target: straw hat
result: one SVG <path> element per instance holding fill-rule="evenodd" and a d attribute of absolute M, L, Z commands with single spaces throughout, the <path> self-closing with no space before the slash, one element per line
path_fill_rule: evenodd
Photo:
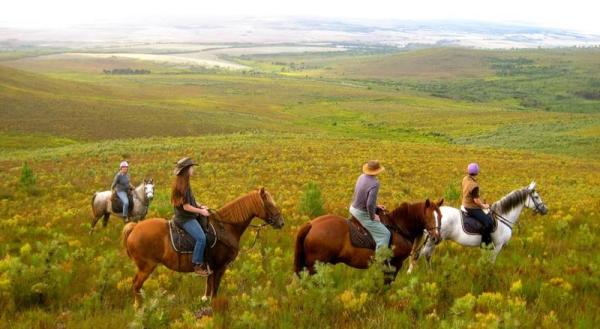
<path fill-rule="evenodd" d="M 386 169 L 382 166 L 381 166 L 378 160 L 371 160 L 369 161 L 363 165 L 362 169 L 363 173 L 374 176 L 377 175 L 385 170 Z"/>
<path fill-rule="evenodd" d="M 176 162 L 176 168 L 174 169 L 174 173 L 175 175 L 179 175 L 182 171 L 190 166 L 197 165 L 192 159 L 188 157 L 185 157 Z"/>

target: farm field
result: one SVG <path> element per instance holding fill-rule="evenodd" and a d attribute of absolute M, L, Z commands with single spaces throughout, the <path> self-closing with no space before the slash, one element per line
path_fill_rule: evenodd
<path fill-rule="evenodd" d="M 4 53 L 0 60 L 0 328 L 421 328 L 594 328 L 599 321 L 600 291 L 598 244 L 600 189 L 600 55 L 597 49 L 482 50 L 455 48 L 435 48 L 396 52 L 385 49 L 356 49 L 312 52 L 232 51 L 225 60 L 245 68 L 237 71 L 211 67 L 187 67 L 134 58 L 94 56 L 72 57 L 56 54 Z M 525 209 L 509 244 L 491 264 L 487 252 L 443 242 L 435 252 L 431 271 L 422 260 L 413 274 L 406 274 L 407 263 L 391 287 L 383 286 L 379 269 L 357 270 L 341 265 L 325 265 L 312 277 L 296 277 L 292 271 L 295 234 L 299 226 L 311 218 L 301 207 L 310 182 L 319 186 L 325 211 L 345 216 L 362 163 L 376 157 L 385 166 L 379 200 L 390 209 L 401 202 L 444 198 L 447 205 L 460 205 L 460 184 L 467 162 L 480 162 L 483 196 L 490 202 L 535 180 L 550 214 L 541 217 Z M 196 320 L 194 313 L 203 306 L 204 280 L 190 274 L 178 274 L 160 266 L 144 286 L 146 302 L 143 309 L 134 309 L 131 282 L 136 269 L 119 243 L 123 221 L 113 216 L 108 225 L 88 234 L 91 217 L 90 202 L 93 192 L 108 189 L 120 160 L 128 159 L 134 184 L 153 177 L 157 187 L 147 218 L 172 216 L 169 202 L 173 163 L 184 155 L 202 162 L 192 183 L 197 199 L 214 208 L 261 185 L 267 188 L 283 212 L 286 224 L 282 230 L 263 229 L 258 240 L 252 228 L 242 238 L 242 251 L 225 275 L 218 296 L 212 303 L 215 317 Z M 147 74 L 106 74 L 103 70 L 126 69 L 151 71 Z M 152 51 L 139 48 L 132 52 L 168 56 L 162 49 Z M 201 51 L 198 45 L 177 44 L 182 50 Z"/>

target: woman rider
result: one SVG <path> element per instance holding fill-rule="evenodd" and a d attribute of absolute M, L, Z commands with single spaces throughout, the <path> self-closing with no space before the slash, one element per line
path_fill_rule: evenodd
<path fill-rule="evenodd" d="M 194 166 L 197 165 L 191 158 L 186 157 L 179 160 L 176 165 L 174 172 L 176 176 L 172 189 L 171 203 L 174 207 L 174 221 L 195 239 L 196 241 L 192 256 L 192 261 L 195 273 L 201 276 L 207 276 L 212 273 L 208 265 L 204 260 L 204 255 L 206 242 L 206 238 L 205 234 L 197 220 L 197 215 L 209 216 L 208 208 L 205 206 L 198 206 L 193 195 L 190 184 L 190 177 L 194 171 Z"/>
<path fill-rule="evenodd" d="M 383 209 L 383 206 L 377 206 L 377 196 L 380 186 L 376 176 L 384 171 L 384 167 L 380 165 L 379 161 L 375 160 L 371 160 L 364 164 L 362 168 L 363 174 L 360 175 L 356 182 L 352 204 L 350 207 L 350 212 L 372 235 L 376 243 L 376 249 L 388 246 L 391 234 L 389 230 L 380 222 L 380 218 L 376 213 L 377 208 Z"/>
<path fill-rule="evenodd" d="M 465 176 L 462 181 L 462 205 L 466 210 L 469 215 L 479 221 L 483 225 L 482 238 L 482 248 L 492 243 L 491 235 L 492 221 L 490 217 L 482 209 L 489 209 L 489 205 L 481 201 L 480 194 L 479 183 L 476 178 L 479 172 L 479 167 L 477 163 L 470 163 L 468 166 L 468 175 Z"/>
<path fill-rule="evenodd" d="M 130 177 L 128 173 L 128 164 L 125 160 L 120 163 L 120 170 L 115 176 L 111 185 L 111 190 L 115 190 L 117 195 L 122 203 L 122 216 L 125 220 L 126 223 L 129 220 L 128 215 L 129 206 L 128 191 L 135 188 L 130 182 Z"/>

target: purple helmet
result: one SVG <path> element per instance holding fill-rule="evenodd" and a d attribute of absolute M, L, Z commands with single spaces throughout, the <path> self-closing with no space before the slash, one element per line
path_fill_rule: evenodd
<path fill-rule="evenodd" d="M 479 172 L 479 165 L 476 163 L 470 163 L 468 166 L 468 174 L 471 175 L 477 175 Z"/>
<path fill-rule="evenodd" d="M 128 163 L 126 161 L 122 161 L 120 164 L 120 168 L 127 167 L 128 167 Z"/>

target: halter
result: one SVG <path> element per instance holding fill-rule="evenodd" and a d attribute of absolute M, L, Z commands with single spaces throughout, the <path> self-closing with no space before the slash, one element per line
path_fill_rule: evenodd
<path fill-rule="evenodd" d="M 534 212 L 538 213 L 542 213 L 542 209 L 539 208 L 542 206 L 544 206 L 543 202 L 540 203 L 536 202 L 536 199 L 532 197 L 531 198 L 532 194 L 536 191 L 534 190 L 536 189 L 532 190 L 528 193 L 528 196 L 530 196 L 535 208 L 534 211 Z"/>

